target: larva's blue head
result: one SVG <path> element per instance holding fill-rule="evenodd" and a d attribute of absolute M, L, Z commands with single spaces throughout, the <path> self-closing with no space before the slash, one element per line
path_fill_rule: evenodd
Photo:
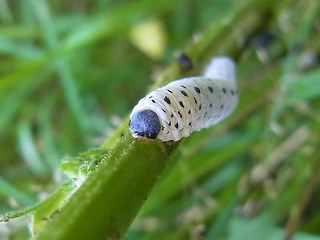
<path fill-rule="evenodd" d="M 143 137 L 150 139 L 156 139 L 160 131 L 161 127 L 159 119 L 157 115 L 154 111 L 147 109 L 148 110 L 144 110 L 136 112 L 132 115 L 130 120 L 129 123 L 129 129 L 134 137 L 136 138 Z"/>

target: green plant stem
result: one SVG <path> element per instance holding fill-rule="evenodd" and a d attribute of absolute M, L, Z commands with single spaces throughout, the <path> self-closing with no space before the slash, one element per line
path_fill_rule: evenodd
<path fill-rule="evenodd" d="M 122 149 L 119 145 L 111 151 L 106 161 L 101 164 L 94 176 L 89 177 L 80 189 L 71 198 L 65 208 L 50 222 L 45 230 L 37 236 L 37 239 L 106 239 L 106 236 L 111 239 L 117 239 L 124 235 L 129 225 L 146 199 L 150 190 L 161 174 L 171 153 L 179 143 L 163 143 L 159 141 L 154 141 L 144 142 L 135 140 L 128 134 L 123 136 L 122 144 L 126 144 L 126 150 Z"/>

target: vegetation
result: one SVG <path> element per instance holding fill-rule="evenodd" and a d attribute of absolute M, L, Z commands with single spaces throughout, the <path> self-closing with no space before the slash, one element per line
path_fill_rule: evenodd
<path fill-rule="evenodd" d="M 100 0 L 58 1 L 33 0 L 13 1 L 0 0 L 0 176 L 0 239 L 120 239 L 189 239 L 266 240 L 279 239 L 311 240 L 320 238 L 319 177 L 320 88 L 319 43 L 320 2 L 309 0 L 260 1 L 248 0 L 155 1 L 149 0 L 125 1 Z M 237 61 L 240 102 L 235 112 L 228 119 L 208 129 L 195 133 L 179 142 L 143 141 L 133 140 L 127 128 L 129 111 L 145 93 L 172 80 L 188 76 L 199 75 L 210 58 L 216 55 L 230 55 Z M 177 57 L 184 52 L 192 61 L 192 67 L 179 64 Z"/>

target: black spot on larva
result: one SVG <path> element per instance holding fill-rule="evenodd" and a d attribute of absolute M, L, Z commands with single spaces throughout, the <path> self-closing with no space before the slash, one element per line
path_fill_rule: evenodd
<path fill-rule="evenodd" d="M 165 114 L 166 113 L 165 109 L 162 108 L 162 110 Z"/>
<path fill-rule="evenodd" d="M 223 109 L 223 103 L 221 106 L 221 109 Z"/>
<path fill-rule="evenodd" d="M 225 95 L 226 93 L 227 92 L 225 88 L 222 89 L 222 90 Z"/>
<path fill-rule="evenodd" d="M 193 97 L 195 104 L 197 104 L 197 101 L 195 97 Z"/>
<path fill-rule="evenodd" d="M 179 126 L 177 122 L 175 125 L 176 130 L 177 128 L 178 130 L 178 126 Z"/>
<path fill-rule="evenodd" d="M 165 130 L 164 126 L 161 126 L 161 129 L 164 130 Z"/>
<path fill-rule="evenodd" d="M 234 95 L 234 91 L 232 90 L 231 89 L 231 94 Z"/>
<path fill-rule="evenodd" d="M 213 92 L 213 91 L 212 87 L 209 86 L 208 89 L 212 94 Z"/>
<path fill-rule="evenodd" d="M 191 114 L 191 110 L 188 110 L 188 114 Z"/>
<path fill-rule="evenodd" d="M 159 119 L 157 114 L 151 110 L 143 110 L 137 112 L 133 114 L 129 122 L 129 130 L 134 133 L 135 133 L 139 136 L 141 136 L 145 137 L 149 139 L 155 139 L 158 135 L 160 131 L 161 127 Z"/>
<path fill-rule="evenodd" d="M 212 103 L 208 106 L 211 108 L 212 107 Z"/>
<path fill-rule="evenodd" d="M 191 126 L 192 124 L 190 121 L 188 125 Z"/>
<path fill-rule="evenodd" d="M 182 117 L 182 115 L 180 111 L 178 111 L 178 113 L 180 117 L 181 119 Z"/>
<path fill-rule="evenodd" d="M 172 114 L 171 112 L 171 118 L 175 117 L 174 116 L 173 112 Z"/>
<path fill-rule="evenodd" d="M 171 120 L 168 124 L 168 126 L 171 126 Z"/>
<path fill-rule="evenodd" d="M 152 99 L 151 101 L 154 103 L 156 103 L 155 100 Z"/>
<path fill-rule="evenodd" d="M 201 110 L 201 103 L 199 106 L 199 110 Z"/>
<path fill-rule="evenodd" d="M 181 87 L 186 89 L 186 87 L 184 85 L 180 85 Z"/>
<path fill-rule="evenodd" d="M 181 94 L 184 95 L 186 97 L 188 97 L 188 94 L 184 91 L 182 89 Z"/>
<path fill-rule="evenodd" d="M 194 87 L 194 90 L 199 94 L 200 93 L 200 89 L 198 87 Z"/>
<path fill-rule="evenodd" d="M 169 132 L 169 130 L 167 133 L 168 136 Z"/>
<path fill-rule="evenodd" d="M 171 104 L 171 103 L 170 99 L 166 96 L 165 96 L 164 100 L 167 104 Z"/>
<path fill-rule="evenodd" d="M 123 137 L 125 133 L 123 132 L 121 132 L 120 135 L 120 137 Z"/>
<path fill-rule="evenodd" d="M 167 91 L 170 93 L 172 93 L 172 91 L 168 89 Z"/>
<path fill-rule="evenodd" d="M 183 108 L 184 108 L 184 106 L 182 102 L 183 101 L 179 101 L 180 106 Z"/>
<path fill-rule="evenodd" d="M 202 116 L 205 118 L 207 114 L 207 112 Z"/>

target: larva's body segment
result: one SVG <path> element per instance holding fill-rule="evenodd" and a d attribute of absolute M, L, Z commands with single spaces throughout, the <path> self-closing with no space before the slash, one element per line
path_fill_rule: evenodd
<path fill-rule="evenodd" d="M 225 118 L 234 110 L 237 104 L 238 100 L 235 77 L 234 63 L 229 57 L 215 57 L 208 66 L 203 76 L 199 77 L 192 77 L 174 81 L 165 86 L 150 93 L 147 96 L 140 100 L 131 113 L 129 127 L 133 137 L 138 138 L 142 137 L 152 139 L 158 138 L 163 141 L 178 141 L 183 137 L 187 137 L 194 131 L 198 131 L 203 128 L 207 128 Z"/>

